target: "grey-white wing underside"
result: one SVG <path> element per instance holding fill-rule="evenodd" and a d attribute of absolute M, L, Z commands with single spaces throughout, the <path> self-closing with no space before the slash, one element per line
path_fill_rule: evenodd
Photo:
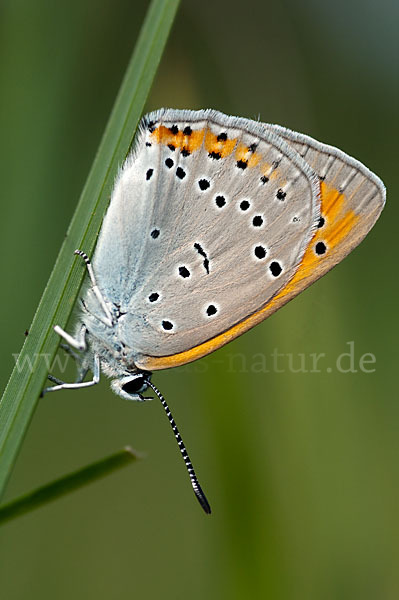
<path fill-rule="evenodd" d="M 181 111 L 165 109 L 148 115 L 141 124 L 134 149 L 118 176 L 98 242 L 93 263 L 99 286 L 106 299 L 120 307 L 119 339 L 139 354 L 149 356 L 165 356 L 187 350 L 228 329 L 262 307 L 292 279 L 319 220 L 319 181 L 304 159 L 280 137 L 255 122 L 223 115 L 215 111 Z"/>
<path fill-rule="evenodd" d="M 346 256 L 361 242 L 376 222 L 385 204 L 386 194 L 386 189 L 381 179 L 368 169 L 364 164 L 335 147 L 317 141 L 309 136 L 288 129 L 278 125 L 264 124 L 265 128 L 283 138 L 294 149 L 299 153 L 315 172 L 322 183 L 321 194 L 321 215 L 324 226 L 334 226 L 337 231 L 342 225 L 332 223 L 333 218 L 343 221 L 343 216 L 354 213 L 349 227 L 346 231 L 341 243 L 330 245 L 329 251 L 320 265 L 318 277 L 322 275 Z M 343 205 L 338 211 L 340 201 Z"/>

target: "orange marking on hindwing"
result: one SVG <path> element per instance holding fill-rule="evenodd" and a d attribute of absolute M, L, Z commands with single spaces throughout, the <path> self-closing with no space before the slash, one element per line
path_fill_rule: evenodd
<path fill-rule="evenodd" d="M 235 156 L 238 162 L 239 160 L 246 162 L 248 167 L 255 167 L 259 163 L 261 159 L 261 155 L 255 152 L 251 152 L 249 148 L 244 144 L 239 144 L 236 150 Z"/>
<path fill-rule="evenodd" d="M 204 128 L 199 130 L 194 130 L 191 134 L 190 136 L 185 136 L 186 144 L 187 147 L 190 152 L 190 153 L 194 152 L 200 148 L 203 142 L 204 136 L 205 136 L 205 132 Z"/>
<path fill-rule="evenodd" d="M 237 139 L 235 138 L 223 140 L 217 140 L 218 136 L 210 131 L 212 130 L 207 129 L 205 139 L 205 148 L 208 153 L 213 153 L 220 154 L 222 159 L 226 157 L 232 153 L 236 144 Z"/>
<path fill-rule="evenodd" d="M 205 129 L 193 130 L 190 135 L 185 135 L 182 130 L 175 134 L 172 132 L 170 128 L 160 125 L 151 134 L 153 140 L 162 145 L 172 145 L 180 150 L 184 149 L 191 153 L 197 150 L 201 147 L 205 133 Z"/>
<path fill-rule="evenodd" d="M 341 243 L 352 229 L 359 218 L 351 209 L 345 210 L 346 203 L 344 194 L 340 194 L 338 190 L 330 187 L 324 182 L 320 182 L 321 197 L 320 195 L 321 205 L 320 212 L 326 223 L 320 228 L 316 230 L 305 252 L 301 262 L 294 276 L 289 282 L 270 302 L 267 306 L 271 308 L 285 297 L 295 291 L 298 286 L 299 282 L 312 276 L 319 263 L 329 256 L 334 249 Z M 323 242 L 327 245 L 326 254 L 318 255 L 315 251 L 315 247 L 318 242 Z"/>
<path fill-rule="evenodd" d="M 225 139 L 218 140 L 218 136 L 209 129 L 201 129 L 193 130 L 190 135 L 185 135 L 181 129 L 175 135 L 170 128 L 160 124 L 151 134 L 153 141 L 163 145 L 171 145 L 181 150 L 187 150 L 190 154 L 201 148 L 203 142 L 207 152 L 210 153 L 220 154 L 220 158 L 225 158 L 233 152 L 237 142 L 237 138 Z M 253 156 L 251 166 L 255 166 L 260 158 Z"/>

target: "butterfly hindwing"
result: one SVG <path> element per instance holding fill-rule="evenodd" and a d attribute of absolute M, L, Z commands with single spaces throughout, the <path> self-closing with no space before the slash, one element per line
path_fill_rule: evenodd
<path fill-rule="evenodd" d="M 310 137 L 279 126 L 265 124 L 265 128 L 281 137 L 305 159 L 318 176 L 320 188 L 320 216 L 316 228 L 299 265 L 289 282 L 260 309 L 232 327 L 204 343 L 178 355 L 155 358 L 147 358 L 145 362 L 146 368 L 155 369 L 178 365 L 201 357 L 234 339 L 272 314 L 331 269 L 356 247 L 363 240 L 378 218 L 385 204 L 386 191 L 383 182 L 360 162 L 336 148 L 319 142 Z"/>
<path fill-rule="evenodd" d="M 385 204 L 385 187 L 381 180 L 361 163 L 338 149 L 319 142 L 308 136 L 274 125 L 266 125 L 267 128 L 282 137 L 304 158 L 317 174 L 320 180 L 320 218 L 317 229 L 304 257 L 300 275 L 304 279 L 309 280 L 308 286 L 319 278 L 339 262 L 361 242 L 376 222 Z"/>

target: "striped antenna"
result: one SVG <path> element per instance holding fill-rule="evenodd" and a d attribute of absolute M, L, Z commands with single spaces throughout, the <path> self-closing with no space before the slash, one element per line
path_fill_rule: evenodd
<path fill-rule="evenodd" d="M 173 431 L 181 453 L 187 469 L 194 492 L 199 502 L 205 513 L 209 514 L 211 513 L 211 509 L 206 497 L 199 483 L 185 446 L 174 419 L 168 406 L 163 396 L 153 383 L 146 378 L 146 384 L 152 389 L 159 399 L 163 406 Z"/>

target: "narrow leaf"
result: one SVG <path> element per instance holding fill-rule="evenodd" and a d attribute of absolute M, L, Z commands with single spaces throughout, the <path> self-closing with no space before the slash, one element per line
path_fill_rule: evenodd
<path fill-rule="evenodd" d="M 53 330 L 55 324 L 65 326 L 75 303 L 85 272 L 84 266 L 81 261 L 75 261 L 74 250 L 78 247 L 91 255 L 108 201 L 114 178 L 128 151 L 159 63 L 179 4 L 179 0 L 152 0 L 133 54 L 98 151 L 54 268 L 43 295 L 19 358 L 0 403 L 0 497 L 3 492 L 21 444 L 31 419 L 46 378 L 48 367 L 55 355 L 59 341 Z"/>
<path fill-rule="evenodd" d="M 131 448 L 127 447 L 122 450 L 112 455 L 74 472 L 66 475 L 50 483 L 40 487 L 0 507 L 0 525 L 8 521 L 33 510 L 47 503 L 57 499 L 95 481 L 108 475 L 112 472 L 122 467 L 127 466 L 138 459 L 139 457 Z"/>

